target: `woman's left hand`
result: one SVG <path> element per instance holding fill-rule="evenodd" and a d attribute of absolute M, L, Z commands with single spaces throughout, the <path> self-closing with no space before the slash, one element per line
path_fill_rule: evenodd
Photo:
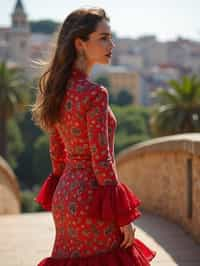
<path fill-rule="evenodd" d="M 136 229 L 133 223 L 130 223 L 130 224 L 123 226 L 120 227 L 121 232 L 124 234 L 124 239 L 120 246 L 121 247 L 127 248 L 128 247 L 132 245 L 134 241 L 135 235 L 135 231 Z"/>

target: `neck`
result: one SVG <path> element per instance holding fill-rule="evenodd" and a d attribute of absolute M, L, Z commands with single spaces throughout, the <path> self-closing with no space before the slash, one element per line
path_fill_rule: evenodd
<path fill-rule="evenodd" d="M 74 66 L 78 69 L 83 72 L 87 75 L 89 75 L 92 69 L 93 65 L 94 64 L 84 64 L 81 62 L 77 60 L 76 62 L 75 60 Z"/>

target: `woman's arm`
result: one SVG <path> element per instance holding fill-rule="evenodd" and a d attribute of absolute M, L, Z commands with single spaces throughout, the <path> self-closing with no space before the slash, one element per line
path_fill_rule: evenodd
<path fill-rule="evenodd" d="M 94 193 L 94 197 L 91 204 L 91 215 L 99 219 L 104 220 L 115 221 L 120 226 L 126 225 L 128 224 L 141 215 L 141 214 L 137 209 L 137 207 L 141 202 L 126 185 L 120 182 L 119 181 L 115 164 L 112 160 L 109 148 L 108 127 L 108 92 L 106 88 L 98 86 L 96 95 L 90 102 L 91 106 L 87 112 L 87 125 L 88 137 L 91 153 L 93 169 L 99 186 Z"/>
<path fill-rule="evenodd" d="M 95 97 L 92 101 L 90 109 L 87 112 L 87 127 L 88 137 L 90 148 L 92 159 L 92 163 L 95 174 L 99 185 L 104 185 L 115 184 L 119 183 L 116 169 L 111 156 L 109 147 L 108 128 L 108 93 L 107 89 L 103 87 L 99 87 L 97 93 Z"/>

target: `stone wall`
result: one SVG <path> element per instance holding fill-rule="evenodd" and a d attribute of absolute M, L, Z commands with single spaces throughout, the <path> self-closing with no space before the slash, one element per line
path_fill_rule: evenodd
<path fill-rule="evenodd" d="M 7 163 L 1 156 L 0 158 L 0 215 L 5 214 L 13 214 L 20 213 L 20 192 L 19 187 L 16 176 L 14 174 L 12 170 Z"/>
<path fill-rule="evenodd" d="M 120 180 L 128 185 L 133 191 L 142 201 L 141 208 L 151 212 L 162 216 L 171 221 L 179 224 L 200 243 L 200 134 L 193 134 L 184 134 L 158 138 L 135 145 L 121 152 L 116 159 L 117 168 Z"/>

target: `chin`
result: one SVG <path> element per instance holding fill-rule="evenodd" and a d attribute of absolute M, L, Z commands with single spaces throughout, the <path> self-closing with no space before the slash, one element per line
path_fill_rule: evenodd
<path fill-rule="evenodd" d="M 111 58 L 107 58 L 103 60 L 99 63 L 102 64 L 106 64 L 104 65 L 109 64 L 111 63 Z"/>

